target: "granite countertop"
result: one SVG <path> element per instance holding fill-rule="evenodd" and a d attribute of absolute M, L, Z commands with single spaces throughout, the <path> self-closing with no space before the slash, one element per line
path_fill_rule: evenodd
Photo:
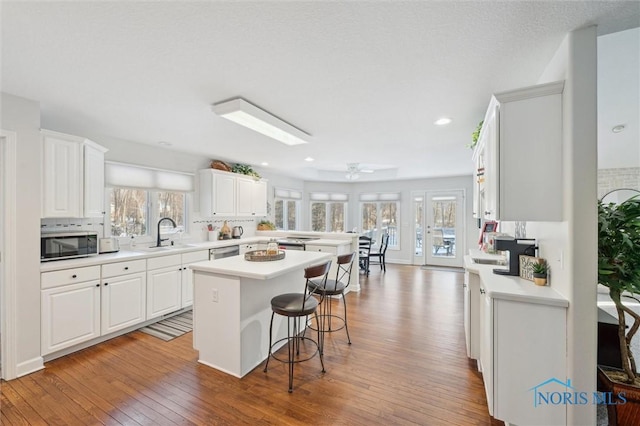
<path fill-rule="evenodd" d="M 292 271 L 298 270 L 321 263 L 332 258 L 332 254 L 320 252 L 313 252 L 289 250 L 285 252 L 285 258 L 277 261 L 255 262 L 245 260 L 243 256 L 235 256 L 190 264 L 189 268 L 197 272 L 200 272 L 230 276 L 266 280 L 279 276 Z"/>

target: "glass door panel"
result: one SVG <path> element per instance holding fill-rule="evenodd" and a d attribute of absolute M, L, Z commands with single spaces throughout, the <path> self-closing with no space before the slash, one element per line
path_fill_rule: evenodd
<path fill-rule="evenodd" d="M 464 237 L 463 233 L 464 229 L 462 217 L 463 209 L 463 191 L 449 191 L 447 192 L 427 192 L 426 203 L 426 238 L 423 244 L 426 264 L 444 266 L 462 266 L 463 245 Z"/>

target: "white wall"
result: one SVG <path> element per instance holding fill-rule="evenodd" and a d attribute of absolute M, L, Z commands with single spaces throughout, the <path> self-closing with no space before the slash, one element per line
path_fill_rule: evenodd
<path fill-rule="evenodd" d="M 39 103 L 1 92 L 1 101 L 0 128 L 17 133 L 17 148 L 16 159 L 17 163 L 16 222 L 12 225 L 20 231 L 16 243 L 17 251 L 14 255 L 16 262 L 16 281 L 15 286 L 17 307 L 15 323 L 17 375 L 23 375 L 42 367 L 42 359 L 40 355 L 40 258 L 41 170 L 40 115 Z"/>
<path fill-rule="evenodd" d="M 596 128 L 597 116 L 596 93 L 596 27 L 589 27 L 569 33 L 538 82 L 541 83 L 565 79 L 563 99 L 563 163 L 564 221 L 559 223 L 543 222 L 528 224 L 528 235 L 541 239 L 541 256 L 549 259 L 551 267 L 551 286 L 563 294 L 569 301 L 567 324 L 567 374 L 576 389 L 589 392 L 596 390 L 597 319 L 596 300 L 597 268 L 597 147 Z M 596 405 L 567 405 L 567 424 L 595 424 Z M 566 348 L 548 348 L 562 352 Z"/>

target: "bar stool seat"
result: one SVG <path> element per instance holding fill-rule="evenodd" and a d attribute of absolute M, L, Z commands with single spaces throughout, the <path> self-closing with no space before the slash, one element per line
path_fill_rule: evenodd
<path fill-rule="evenodd" d="M 316 317 L 316 323 L 308 326 L 311 330 L 322 330 L 322 332 L 333 332 L 345 329 L 348 340 L 348 344 L 351 344 L 347 320 L 347 308 L 344 293 L 350 283 L 351 277 L 351 273 L 355 259 L 356 253 L 355 252 L 348 254 L 337 257 L 337 267 L 335 279 L 327 279 L 323 285 L 319 285 L 312 288 L 307 288 L 309 292 L 320 296 L 320 305 L 319 309 L 320 313 Z M 332 309 L 331 296 L 339 296 L 343 299 L 344 312 L 342 317 L 333 313 Z M 337 328 L 333 324 L 336 320 L 339 322 Z"/>
<path fill-rule="evenodd" d="M 287 293 L 275 296 L 271 300 L 272 314 L 270 324 L 268 354 L 264 369 L 266 374 L 270 359 L 273 358 L 280 362 L 288 364 L 289 370 L 289 385 L 288 392 L 293 392 L 293 376 L 295 364 L 309 360 L 319 353 L 323 374 L 325 371 L 323 353 L 323 332 L 321 326 L 317 331 L 317 341 L 303 334 L 306 329 L 304 325 L 301 330 L 301 319 L 313 314 L 317 322 L 317 309 L 320 303 L 307 289 L 313 289 L 326 284 L 328 274 L 331 264 L 331 260 L 323 264 L 306 268 L 304 276 L 306 280 L 304 293 Z M 273 322 L 275 314 L 287 317 L 287 335 L 273 343 Z M 285 359 L 278 356 L 272 351 L 282 341 L 286 341 L 289 356 Z M 307 351 L 306 357 L 300 358 L 300 346 L 309 342 L 312 346 L 312 352 Z M 303 320 L 302 325 L 307 323 Z"/>

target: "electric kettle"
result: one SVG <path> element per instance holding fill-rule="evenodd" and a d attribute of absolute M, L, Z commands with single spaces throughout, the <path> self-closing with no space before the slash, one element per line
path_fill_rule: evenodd
<path fill-rule="evenodd" d="M 242 226 L 234 226 L 232 230 L 232 238 L 235 239 L 239 239 L 243 234 L 243 230 Z"/>

